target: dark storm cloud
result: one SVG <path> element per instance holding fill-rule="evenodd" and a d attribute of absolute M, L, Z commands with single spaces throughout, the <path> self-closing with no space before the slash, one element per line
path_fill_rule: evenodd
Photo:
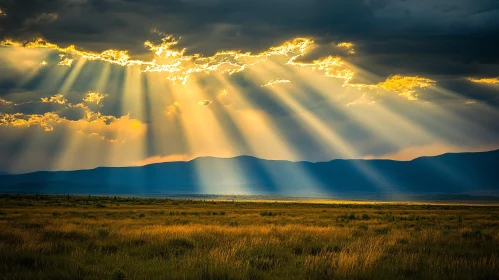
<path fill-rule="evenodd" d="M 20 36 L 26 33 L 39 33 L 54 41 L 67 44 L 74 43 L 76 37 L 80 42 L 99 41 L 108 47 L 119 47 L 145 41 L 151 28 L 157 28 L 164 32 L 184 36 L 184 44 L 199 52 L 212 52 L 220 48 L 265 49 L 271 44 L 299 35 L 323 38 L 343 38 L 361 41 L 367 34 L 374 39 L 395 36 L 417 35 L 416 41 L 436 35 L 448 35 L 491 34 L 497 32 L 499 25 L 499 2 L 491 0 L 470 1 L 466 0 L 423 1 L 375 0 L 343 0 L 339 1 L 279 0 L 270 1 L 264 0 L 219 1 L 211 0 L 140 0 L 28 0 L 24 1 L 6 0 L 0 6 L 8 15 L 2 19 L 2 27 L 4 35 Z M 49 25 L 45 22 L 38 25 L 25 26 L 27 22 L 49 13 L 55 13 L 60 17 Z"/>

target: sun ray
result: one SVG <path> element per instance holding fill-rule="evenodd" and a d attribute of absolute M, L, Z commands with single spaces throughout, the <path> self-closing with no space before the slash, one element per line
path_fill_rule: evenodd
<path fill-rule="evenodd" d="M 48 55 L 46 51 L 42 52 L 41 51 L 41 56 L 37 59 L 41 62 L 31 67 L 29 71 L 23 75 L 22 79 L 19 80 L 17 84 L 18 87 L 22 87 L 24 86 L 31 81 L 32 81 L 35 76 L 39 74 L 41 70 L 45 67 L 47 67 L 47 62 L 44 60 L 47 59 Z"/>
<path fill-rule="evenodd" d="M 87 59 L 78 59 L 74 67 L 73 65 L 71 70 L 69 74 L 65 79 L 63 83 L 59 89 L 58 93 L 63 94 L 61 95 L 66 95 L 71 89 L 81 70 L 85 64 L 86 60 Z"/>
<path fill-rule="evenodd" d="M 338 153 L 344 158 L 355 159 L 360 158 L 359 153 L 348 143 L 340 136 L 335 133 L 331 128 L 326 125 L 310 111 L 306 109 L 294 98 L 295 90 L 284 90 L 281 86 L 267 89 L 275 94 L 271 95 L 278 99 L 284 104 L 290 108 L 304 124 L 311 134 L 317 134 L 322 140 L 324 151 L 332 151 Z M 399 195 L 391 182 L 381 174 L 379 174 L 374 170 L 361 161 L 353 161 L 355 167 L 361 172 L 386 195 L 390 197 L 398 197 Z M 271 68 L 267 64 L 256 71 L 250 71 L 255 80 L 263 84 L 266 79 L 279 72 L 279 69 L 275 67 Z"/>
<path fill-rule="evenodd" d="M 301 73 L 306 83 L 320 93 L 329 105 L 331 110 L 341 111 L 356 120 L 358 124 L 362 126 L 384 141 L 394 146 L 399 151 L 408 146 L 420 146 L 431 145 L 431 147 L 437 145 L 450 148 L 454 146 L 440 136 L 430 132 L 430 130 L 422 125 L 391 109 L 386 102 L 381 105 L 377 103 L 364 104 L 361 111 L 359 108 L 349 108 L 340 104 L 336 101 L 321 87 L 322 83 L 317 80 L 317 76 L 312 75 L 309 73 Z M 423 109 L 432 120 L 439 119 L 438 128 L 431 131 L 448 130 L 452 122 L 459 118 L 455 116 L 449 119 L 448 116 L 444 117 L 436 117 L 435 114 L 440 115 L 443 113 L 442 106 L 435 108 L 429 108 L 432 104 L 422 103 Z M 452 171 L 447 166 L 432 164 L 432 166 L 437 169 L 458 181 L 465 181 L 466 179 Z M 436 91 L 439 87 L 433 87 Z M 454 133 L 455 137 L 460 136 Z"/>
<path fill-rule="evenodd" d="M 173 86 L 173 92 L 174 98 L 180 104 L 182 113 L 180 117 L 190 151 L 192 157 L 206 156 L 225 157 L 232 157 L 239 154 L 230 141 L 211 110 L 210 105 L 203 106 L 198 104 L 199 100 L 207 99 L 206 93 L 199 86 L 196 82 L 189 82 L 184 85 Z M 214 182 L 214 178 L 210 173 L 210 166 L 208 166 L 202 161 L 196 160 L 196 168 L 200 181 L 205 193 L 244 194 L 249 192 L 244 187 L 236 182 L 245 182 L 244 177 L 244 171 L 238 166 L 229 167 L 227 174 L 224 178 L 219 178 L 217 185 L 207 185 L 206 182 Z"/>
<path fill-rule="evenodd" d="M 235 100 L 243 109 L 237 110 L 232 107 L 225 109 L 241 132 L 256 157 L 277 160 L 287 159 L 293 161 L 299 161 L 301 157 L 284 139 L 278 132 L 271 119 L 267 117 L 265 113 L 260 111 L 250 100 L 246 98 L 241 88 L 236 84 L 229 82 L 225 76 L 219 75 L 218 79 L 224 89 L 226 94 L 235 95 Z M 299 181 L 303 184 L 302 188 L 291 190 L 289 186 L 284 185 L 280 183 L 280 179 L 271 169 L 267 168 L 266 170 L 274 183 L 280 188 L 276 191 L 283 193 L 291 193 L 294 195 L 302 195 L 306 193 L 313 193 L 317 195 L 324 195 L 323 191 L 324 187 L 310 174 L 305 170 L 301 168 L 293 167 L 292 172 Z M 328 191 L 327 196 L 335 196 L 334 192 Z M 265 142 L 261 141 L 265 138 Z M 252 128 L 250 131 L 248 127 Z"/>

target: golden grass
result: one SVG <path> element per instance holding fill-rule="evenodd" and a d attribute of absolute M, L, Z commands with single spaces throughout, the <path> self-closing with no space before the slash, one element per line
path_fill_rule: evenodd
<path fill-rule="evenodd" d="M 401 204 L 293 203 L 235 201 L 209 201 L 96 197 L 4 195 L 0 197 L 0 279 L 499 279 L 499 207 L 493 206 Z"/>

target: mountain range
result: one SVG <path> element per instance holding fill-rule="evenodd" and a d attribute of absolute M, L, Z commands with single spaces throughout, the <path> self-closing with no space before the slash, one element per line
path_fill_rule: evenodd
<path fill-rule="evenodd" d="M 499 192 L 499 150 L 486 152 L 445 154 L 431 157 L 423 157 L 408 161 L 380 160 L 334 160 L 327 162 L 295 162 L 276 160 L 266 160 L 248 156 L 229 158 L 204 157 L 184 162 L 169 162 L 129 167 L 100 167 L 88 170 L 60 171 L 45 171 L 23 174 L 0 174 L 0 193 L 19 193 L 74 194 L 154 196 L 216 194 L 236 194 L 286 196 L 371 199 L 392 199 L 421 196 L 492 195 L 497 196 Z"/>

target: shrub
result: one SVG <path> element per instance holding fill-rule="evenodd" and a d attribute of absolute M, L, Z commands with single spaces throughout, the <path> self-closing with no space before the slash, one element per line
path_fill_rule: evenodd
<path fill-rule="evenodd" d="M 488 241 L 492 240 L 492 236 L 489 234 L 485 233 L 480 230 L 467 230 L 462 233 L 462 237 L 464 238 L 471 239 L 483 239 L 487 241 Z"/>
<path fill-rule="evenodd" d="M 48 251 L 49 254 L 68 254 L 72 252 L 74 248 L 72 244 L 70 242 L 64 241 L 55 241 L 57 242 L 53 242 L 51 247 Z"/>
<path fill-rule="evenodd" d="M 182 256 L 182 255 L 195 248 L 194 242 L 188 239 L 184 238 L 175 238 L 169 240 L 165 243 L 155 245 L 155 246 L 150 248 L 148 255 L 150 257 L 157 257 L 166 258 Z"/>
<path fill-rule="evenodd" d="M 173 238 L 175 239 L 170 239 L 167 243 L 169 247 L 170 247 L 174 250 L 182 249 L 189 250 L 193 249 L 195 247 L 193 242 L 190 240 L 186 238 Z"/>
<path fill-rule="evenodd" d="M 53 240 L 61 240 L 61 239 L 65 240 L 84 241 L 89 239 L 89 235 L 88 234 L 76 231 L 68 231 L 68 232 L 57 230 L 50 230 L 43 233 L 42 240 L 46 241 Z"/>
<path fill-rule="evenodd" d="M 116 245 L 110 244 L 112 245 L 104 245 L 99 248 L 100 252 L 106 254 L 112 254 L 117 253 L 118 249 L 118 246 Z"/>
<path fill-rule="evenodd" d="M 115 269 L 113 273 L 112 278 L 114 280 L 121 280 L 126 279 L 126 275 L 125 271 L 124 271 L 121 269 Z"/>
<path fill-rule="evenodd" d="M 343 245 L 339 245 L 337 244 L 335 245 L 327 245 L 325 249 L 326 252 L 331 253 L 337 253 L 343 250 Z"/>
<path fill-rule="evenodd" d="M 391 230 L 391 229 L 387 227 L 383 227 L 381 228 L 375 228 L 374 231 L 375 233 L 380 234 L 388 234 Z"/>
<path fill-rule="evenodd" d="M 261 211 L 260 214 L 260 216 L 277 216 L 282 214 L 283 213 L 268 211 L 264 210 L 266 211 Z"/>
<path fill-rule="evenodd" d="M 13 232 L 0 232 L 0 244 L 3 243 L 10 245 L 19 245 L 23 243 L 24 241 L 21 235 Z"/>
<path fill-rule="evenodd" d="M 24 222 L 19 224 L 19 227 L 25 229 L 40 229 L 44 227 L 44 224 L 40 223 L 26 222 Z"/>
<path fill-rule="evenodd" d="M 361 224 L 360 226 L 359 224 L 359 229 L 364 230 L 368 230 L 368 225 L 366 224 Z"/>
<path fill-rule="evenodd" d="M 239 222 L 237 221 L 230 221 L 228 224 L 228 226 L 235 227 L 239 226 Z"/>
<path fill-rule="evenodd" d="M 105 237 L 109 236 L 109 231 L 107 229 L 103 228 L 101 229 L 100 230 L 99 228 L 98 233 L 100 237 Z"/>

